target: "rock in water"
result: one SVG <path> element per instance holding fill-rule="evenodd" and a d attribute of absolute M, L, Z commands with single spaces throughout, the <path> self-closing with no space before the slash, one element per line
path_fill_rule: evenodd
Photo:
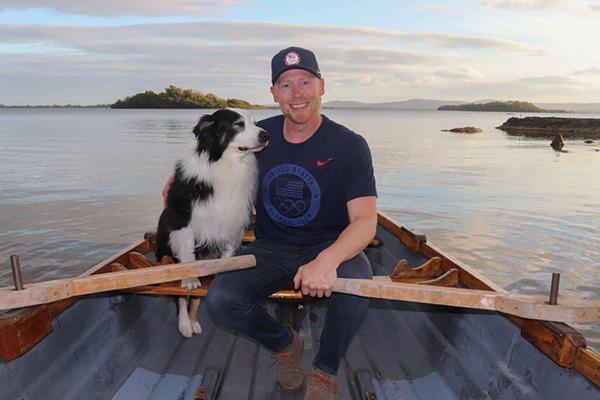
<path fill-rule="evenodd" d="M 552 148 L 557 151 L 561 151 L 564 146 L 564 140 L 562 135 L 561 134 L 557 134 L 554 138 L 550 145 L 551 145 Z"/>
<path fill-rule="evenodd" d="M 473 127 L 474 126 L 467 126 L 469 127 L 455 128 L 448 130 L 442 130 L 445 131 L 462 133 L 475 133 L 482 132 L 482 129 Z"/>

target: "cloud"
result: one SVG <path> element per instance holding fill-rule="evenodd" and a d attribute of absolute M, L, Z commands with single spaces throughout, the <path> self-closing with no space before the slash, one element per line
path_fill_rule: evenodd
<path fill-rule="evenodd" d="M 303 43 L 312 48 L 315 43 L 338 46 L 350 43 L 363 45 L 369 47 L 423 43 L 435 48 L 454 49 L 462 48 L 476 50 L 497 49 L 507 51 L 529 53 L 538 53 L 543 50 L 521 42 L 492 37 L 431 32 L 415 33 L 369 28 L 316 25 L 311 26 L 266 22 L 211 21 L 199 22 L 142 24 L 129 26 L 94 27 L 59 25 L 8 25 L 0 26 L 0 42 L 8 43 L 26 40 L 50 40 L 81 41 L 78 35 L 83 35 L 84 39 L 91 41 L 110 40 L 139 40 L 150 38 L 159 40 L 172 39 L 182 39 L 196 41 L 228 41 L 250 43 Z"/>
<path fill-rule="evenodd" d="M 532 85 L 540 86 L 553 87 L 580 87 L 586 83 L 578 79 L 571 78 L 567 76 L 557 75 L 547 75 L 545 76 L 525 77 L 520 79 L 519 81 Z"/>
<path fill-rule="evenodd" d="M 580 75 L 587 76 L 585 75 L 592 76 L 600 76 L 600 67 L 598 66 L 591 66 L 593 67 L 584 70 L 580 70 L 572 72 L 571 75 L 578 76 L 582 76 Z"/>
<path fill-rule="evenodd" d="M 484 0 L 486 7 L 494 9 L 506 9 L 529 10 L 548 10 L 571 11 L 600 11 L 600 6 L 593 3 L 580 0 Z"/>
<path fill-rule="evenodd" d="M 433 75 L 454 80 L 469 81 L 478 81 L 482 79 L 482 75 L 477 70 L 467 67 L 462 68 L 458 68 L 441 70 L 434 71 Z"/>
<path fill-rule="evenodd" d="M 472 82 L 455 82 L 448 81 L 445 85 L 438 85 L 437 96 L 475 100 L 485 98 L 492 98 L 500 100 L 514 100 L 529 101 L 535 104 L 541 102 L 563 103 L 568 102 L 582 102 L 582 99 L 592 99 L 600 97 L 600 85 L 587 85 L 582 82 L 566 80 L 556 76 L 542 79 L 522 78 L 524 79 Z"/>
<path fill-rule="evenodd" d="M 228 7 L 251 5 L 247 2 L 239 0 L 134 0 L 54 0 L 50 1 L 36 0 L 4 0 L 0 6 L 0 10 L 13 9 L 22 10 L 42 8 L 49 9 L 61 13 L 105 17 L 132 16 L 179 16 L 215 14 Z"/>
<path fill-rule="evenodd" d="M 600 5 L 594 2 L 590 2 L 581 0 L 483 0 L 477 5 L 443 6 L 430 4 L 418 8 L 416 12 L 427 13 L 441 13 L 445 14 L 490 9 L 504 10 L 555 11 L 589 12 L 600 11 Z"/>

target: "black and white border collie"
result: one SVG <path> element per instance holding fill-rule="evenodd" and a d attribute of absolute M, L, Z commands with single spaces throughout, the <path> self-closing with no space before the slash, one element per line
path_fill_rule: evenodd
<path fill-rule="evenodd" d="M 204 115 L 193 130 L 197 140 L 185 153 L 183 157 L 176 165 L 175 176 L 168 193 L 167 206 L 160 216 L 157 233 L 157 260 L 167 254 L 179 262 L 188 262 L 193 260 L 232 257 L 241 243 L 244 230 L 248 223 L 256 192 L 258 169 L 256 158 L 253 153 L 262 150 L 269 142 L 269 134 L 256 126 L 255 121 L 247 111 L 238 109 L 221 109 L 210 115 Z M 200 297 L 191 297 L 189 313 L 185 297 L 179 297 L 178 302 L 179 313 L 178 326 L 182 336 L 189 337 L 202 331 L 197 318 Z M 192 290 L 200 286 L 200 281 L 194 277 L 182 280 L 181 286 Z"/>

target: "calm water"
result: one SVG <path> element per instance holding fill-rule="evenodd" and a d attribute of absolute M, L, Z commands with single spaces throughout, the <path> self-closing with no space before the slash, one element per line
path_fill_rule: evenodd
<path fill-rule="evenodd" d="M 567 141 L 564 154 L 555 152 L 549 146 L 550 140 L 512 137 L 494 128 L 511 116 L 504 113 L 410 111 L 324 110 L 328 116 L 362 134 L 371 146 L 380 196 L 379 208 L 405 225 L 414 227 L 427 234 L 430 240 L 511 292 L 548 295 L 551 272 L 561 272 L 561 295 L 599 301 L 600 297 L 600 153 L 600 143 L 584 144 L 583 140 Z M 193 137 L 191 130 L 203 110 L 0 109 L 0 220 L 0 286 L 11 285 L 9 254 L 20 254 L 25 282 L 31 282 L 77 275 L 154 229 L 162 207 L 161 191 L 177 159 Z M 600 324 L 577 326 L 596 348 L 600 348 Z M 469 125 L 483 128 L 483 133 L 469 135 L 444 132 L 440 130 Z M 275 109 L 253 112 L 258 119 L 275 114 Z"/>

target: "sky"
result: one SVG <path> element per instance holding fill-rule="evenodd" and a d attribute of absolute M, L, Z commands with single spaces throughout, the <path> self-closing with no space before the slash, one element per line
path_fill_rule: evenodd
<path fill-rule="evenodd" d="M 463 1 L 317 0 L 291 1 L 283 0 L 0 0 L 0 105 L 107 104 L 145 90 L 160 92 L 170 85 L 213 93 L 222 98 L 240 98 L 258 104 L 274 104 L 270 91 L 270 59 L 278 50 L 292 45 L 309 48 L 316 53 L 325 81 L 325 101 L 340 100 L 370 103 L 408 100 L 413 98 L 470 101 L 486 99 L 540 102 L 600 102 L 600 1 L 580 0 L 467 0 Z"/>

